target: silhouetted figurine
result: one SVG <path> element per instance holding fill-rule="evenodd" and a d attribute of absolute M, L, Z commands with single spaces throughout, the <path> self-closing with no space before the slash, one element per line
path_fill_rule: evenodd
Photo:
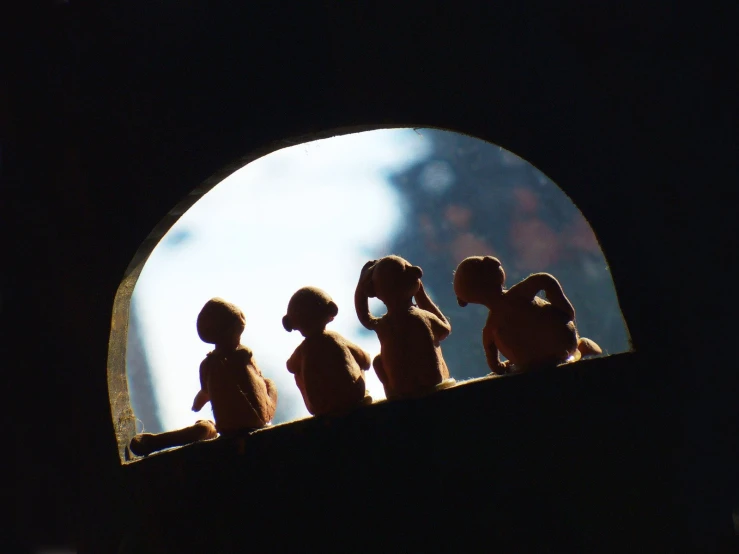
<path fill-rule="evenodd" d="M 245 327 L 245 316 L 238 307 L 219 298 L 213 298 L 206 303 L 197 319 L 198 336 L 205 342 L 215 345 L 215 349 L 207 355 L 200 365 L 200 375 L 201 389 L 194 399 L 192 410 L 198 413 L 209 400 L 212 406 L 215 422 L 200 420 L 194 425 L 183 429 L 157 434 L 138 434 L 131 440 L 130 449 L 134 454 L 145 455 L 157 450 L 187 444 L 201 440 L 215 438 L 217 434 L 228 435 L 260 428 L 268 424 L 274 416 L 277 402 L 277 391 L 273 382 L 263 377 L 254 360 L 252 351 L 239 343 Z"/>
<path fill-rule="evenodd" d="M 287 361 L 287 370 L 295 376 L 295 380 L 309 412 L 314 415 L 341 415 L 360 405 L 372 403 L 372 399 L 366 392 L 364 372 L 370 368 L 371 359 L 369 354 L 337 333 L 324 328 L 338 314 L 338 307 L 327 293 L 315 287 L 305 287 L 298 290 L 290 299 L 286 314 L 282 320 L 284 328 L 289 332 L 297 329 L 305 338 Z"/>
<path fill-rule="evenodd" d="M 451 332 L 451 325 L 425 292 L 421 279 L 423 271 L 402 258 L 393 255 L 367 262 L 362 269 L 355 294 L 355 306 L 358 317 L 363 326 L 376 332 L 381 346 L 381 353 L 374 358 L 373 365 L 389 399 L 417 396 L 454 385 L 455 381 L 449 377 L 449 371 L 442 355 L 440 344 Z M 383 317 L 375 317 L 369 312 L 368 297 L 377 297 L 386 304 L 387 312 Z M 415 296 L 417 305 L 412 304 Z"/>
<path fill-rule="evenodd" d="M 579 338 L 574 322 L 575 310 L 565 295 L 560 284 L 552 275 L 545 273 L 533 274 L 509 289 L 504 289 L 505 273 L 499 260 L 491 256 L 476 256 L 467 258 L 460 263 L 455 271 L 453 284 L 459 305 L 463 307 L 470 303 L 485 305 L 490 310 L 482 334 L 483 344 L 488 365 L 494 374 L 505 374 L 513 365 L 517 369 L 530 369 L 578 360 L 583 356 L 602 353 L 601 348 L 590 339 Z M 536 295 L 541 289 L 546 293 L 546 301 Z M 501 362 L 499 353 L 506 357 L 507 361 Z"/>

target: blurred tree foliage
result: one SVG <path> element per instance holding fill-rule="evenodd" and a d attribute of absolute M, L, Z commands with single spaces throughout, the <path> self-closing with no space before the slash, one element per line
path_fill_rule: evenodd
<path fill-rule="evenodd" d="M 529 163 L 498 146 L 461 134 L 431 129 L 418 129 L 419 134 L 433 145 L 431 156 L 389 179 L 404 200 L 405 225 L 388 249 L 424 269 L 423 281 L 432 298 L 452 323 L 452 334 L 441 346 L 453 377 L 460 379 L 482 376 L 488 373 L 480 335 L 488 311 L 482 306 L 458 307 L 452 286 L 453 272 L 460 261 L 470 255 L 493 255 L 500 259 L 506 271 L 508 288 L 533 272 L 548 272 L 558 278 L 576 310 L 576 322 L 581 335 L 595 340 L 607 354 L 629 350 L 628 337 L 605 258 L 587 221 L 563 191 Z"/>

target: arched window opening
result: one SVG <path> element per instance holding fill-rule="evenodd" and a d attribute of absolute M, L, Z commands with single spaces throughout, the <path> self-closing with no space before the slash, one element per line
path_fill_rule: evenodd
<path fill-rule="evenodd" d="M 459 381 L 489 374 L 479 336 L 488 310 L 481 306 L 458 307 L 452 286 L 453 271 L 461 260 L 470 255 L 496 255 L 505 266 L 508 287 L 536 271 L 555 274 L 575 308 L 578 330 L 611 354 L 630 350 L 629 340 L 606 259 L 588 222 L 564 192 L 531 164 L 502 148 L 469 136 L 433 128 L 368 130 L 280 149 L 254 161 L 228 176 L 179 217 L 152 251 L 138 278 L 121 287 L 117 301 L 128 302 L 128 327 L 125 367 L 137 432 L 156 432 L 189 426 L 197 419 L 213 417 L 207 410 L 196 415 L 189 409 L 199 386 L 198 365 L 212 346 L 200 341 L 194 327 L 197 314 L 207 300 L 218 295 L 242 307 L 248 321 L 241 341 L 252 349 L 263 373 L 275 381 L 280 392 L 275 424 L 309 415 L 285 362 L 302 338 L 298 333 L 286 333 L 280 324 L 291 296 L 298 288 L 310 285 L 325 289 L 339 305 L 339 314 L 329 326 L 374 355 L 380 351 L 377 337 L 360 326 L 354 311 L 353 295 L 360 269 L 366 261 L 395 253 L 424 268 L 424 287 L 452 323 L 452 335 L 441 345 L 452 376 Z M 385 396 L 373 370 L 368 371 L 368 390 L 377 401 Z M 377 300 L 370 307 L 380 315 L 385 307 Z"/>

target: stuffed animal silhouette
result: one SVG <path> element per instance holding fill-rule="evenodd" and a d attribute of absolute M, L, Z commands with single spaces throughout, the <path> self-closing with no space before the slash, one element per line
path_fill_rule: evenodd
<path fill-rule="evenodd" d="M 287 361 L 287 370 L 294 375 L 307 409 L 313 415 L 341 415 L 360 405 L 372 403 L 372 399 L 366 392 L 364 371 L 370 368 L 371 359 L 369 354 L 339 334 L 325 329 L 338 313 L 338 307 L 327 293 L 315 287 L 304 287 L 295 292 L 288 304 L 287 313 L 282 320 L 284 328 L 289 332 L 297 329 L 305 338 Z"/>
<path fill-rule="evenodd" d="M 381 353 L 373 360 L 373 366 L 383 386 L 388 399 L 418 396 L 436 390 L 454 385 L 455 381 L 449 377 L 449 371 L 442 355 L 440 344 L 451 332 L 451 325 L 425 292 L 422 281 L 422 269 L 395 255 L 391 255 L 380 259 L 367 262 L 362 269 L 355 293 L 355 306 L 358 317 L 363 326 L 376 332 L 381 346 Z M 368 301 L 369 297 L 377 297 L 386 304 L 387 312 L 383 317 L 375 317 L 370 313 Z M 413 304 L 414 297 L 417 305 Z"/>
<path fill-rule="evenodd" d="M 200 365 L 201 390 L 197 393 L 192 408 L 197 413 L 210 400 L 216 423 L 201 419 L 194 425 L 183 429 L 157 434 L 138 434 L 131 440 L 130 449 L 134 454 L 145 455 L 154 451 L 206 439 L 215 438 L 217 434 L 228 435 L 263 427 L 270 422 L 275 413 L 277 400 L 277 389 L 272 381 L 263 377 L 249 348 L 240 344 L 240 339 L 245 327 L 244 313 L 236 306 L 220 298 L 213 298 L 206 303 L 197 319 L 197 332 L 202 341 L 215 345 L 215 349 L 209 353 Z"/>
<path fill-rule="evenodd" d="M 491 256 L 476 256 L 466 258 L 458 266 L 454 274 L 453 287 L 460 306 L 465 306 L 469 303 L 485 305 L 490 311 L 482 333 L 484 349 L 488 365 L 494 374 L 503 374 L 509 371 L 512 365 L 522 370 L 579 360 L 582 356 L 602 353 L 600 347 L 592 340 L 579 337 L 574 322 L 575 310 L 565 295 L 560 284 L 552 275 L 545 273 L 533 274 L 509 289 L 504 289 L 505 273 L 499 260 Z M 545 300 L 536 295 L 543 290 L 547 296 Z M 508 359 L 504 363 L 500 359 L 500 353 Z"/>

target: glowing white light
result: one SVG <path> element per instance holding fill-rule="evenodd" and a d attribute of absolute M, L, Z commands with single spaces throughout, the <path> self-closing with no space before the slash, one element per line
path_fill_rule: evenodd
<path fill-rule="evenodd" d="M 197 419 L 212 418 L 209 405 L 196 415 L 189 409 L 199 388 L 198 366 L 211 347 L 199 340 L 195 327 L 196 316 L 208 298 L 219 296 L 240 306 L 248 322 L 241 342 L 251 348 L 263 373 L 277 382 L 280 407 L 290 406 L 288 420 L 308 415 L 292 376 L 286 371 L 285 362 L 302 339 L 298 332 L 286 333 L 280 323 L 290 297 L 301 286 L 317 286 L 327 291 L 339 306 L 339 314 L 329 328 L 342 334 L 375 356 L 380 350 L 375 335 L 364 333 L 354 313 L 353 294 L 361 266 L 369 259 L 390 253 L 385 250 L 402 221 L 402 213 L 395 191 L 387 182 L 386 177 L 427 156 L 431 145 L 411 129 L 375 131 L 327 139 L 283 149 L 252 162 L 220 183 L 183 215 L 153 251 L 142 272 L 134 292 L 144 342 L 151 366 L 153 383 L 159 399 L 164 430 L 190 425 Z M 369 391 L 375 399 L 385 396 L 373 370 L 367 373 Z M 167 242 L 187 232 L 189 240 Z"/>

